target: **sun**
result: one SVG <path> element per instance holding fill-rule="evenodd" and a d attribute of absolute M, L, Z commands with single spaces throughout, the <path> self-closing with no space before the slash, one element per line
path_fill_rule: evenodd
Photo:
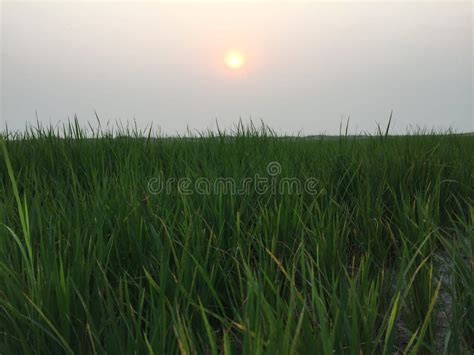
<path fill-rule="evenodd" d="M 225 58 L 225 63 L 228 68 L 235 70 L 242 68 L 245 62 L 244 57 L 241 52 L 235 51 L 230 51 L 232 52 L 228 52 Z"/>

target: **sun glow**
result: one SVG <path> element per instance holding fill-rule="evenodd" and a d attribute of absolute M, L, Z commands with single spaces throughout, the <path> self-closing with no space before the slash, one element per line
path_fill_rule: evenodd
<path fill-rule="evenodd" d="M 239 69 L 243 66 L 245 61 L 243 56 L 241 53 L 236 51 L 232 51 L 227 54 L 225 60 L 227 67 L 234 70 Z"/>

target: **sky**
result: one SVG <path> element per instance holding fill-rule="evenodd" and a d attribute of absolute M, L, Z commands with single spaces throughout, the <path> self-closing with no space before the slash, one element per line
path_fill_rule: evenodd
<path fill-rule="evenodd" d="M 378 123 L 385 124 L 393 109 L 393 133 L 402 133 L 418 127 L 440 130 L 453 129 L 459 132 L 474 131 L 473 103 L 473 6 L 471 1 L 409 1 L 323 2 L 221 1 L 217 2 L 175 1 L 121 1 L 85 1 L 25 2 L 0 0 L 1 22 L 0 62 L 1 100 L 1 127 L 22 131 L 27 123 L 57 124 L 77 115 L 81 123 L 95 122 L 95 111 L 103 122 L 135 121 L 141 129 L 151 124 L 164 134 L 171 135 L 197 130 L 215 129 L 217 121 L 221 129 L 232 127 L 238 120 L 264 122 L 280 134 L 338 134 L 341 120 L 350 116 L 351 133 L 374 132 Z M 245 61 L 238 70 L 226 67 L 226 54 L 237 50 Z"/>

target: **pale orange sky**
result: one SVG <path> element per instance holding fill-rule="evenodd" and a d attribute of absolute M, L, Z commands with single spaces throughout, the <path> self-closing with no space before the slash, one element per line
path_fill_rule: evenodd
<path fill-rule="evenodd" d="M 10 127 L 20 129 L 29 121 L 35 122 L 35 109 L 43 123 L 63 121 L 77 113 L 81 121 L 94 120 L 94 109 L 105 119 L 136 120 L 142 126 L 152 122 L 167 133 L 183 132 L 188 126 L 193 129 L 213 128 L 216 117 L 223 128 L 229 126 L 240 117 L 264 121 L 280 132 L 294 133 L 301 130 L 306 134 L 337 133 L 341 116 L 350 116 L 355 129 L 374 131 L 376 122 L 384 122 L 393 108 L 395 113 L 395 130 L 403 133 L 408 125 L 442 128 L 453 127 L 461 131 L 474 130 L 472 111 L 472 2 L 371 2 L 359 3 L 317 2 L 296 4 L 265 1 L 229 3 L 155 2 L 76 2 L 2 2 L 1 83 L 1 115 Z M 239 70 L 229 70 L 225 65 L 225 57 L 229 50 L 239 50 L 245 58 L 245 65 Z"/>

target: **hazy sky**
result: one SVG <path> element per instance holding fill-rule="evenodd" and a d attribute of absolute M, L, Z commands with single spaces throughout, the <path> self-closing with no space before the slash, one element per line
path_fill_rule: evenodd
<path fill-rule="evenodd" d="M 473 63 L 472 2 L 333 2 L 275 3 L 264 1 L 198 3 L 184 2 L 100 2 L 88 1 L 24 2 L 0 0 L 2 40 L 1 45 L 1 117 L 11 128 L 22 129 L 27 121 L 36 122 L 35 109 L 41 122 L 55 124 L 77 114 L 82 122 L 95 120 L 94 109 L 103 120 L 136 120 L 141 127 L 151 122 L 169 134 L 185 131 L 187 127 L 200 130 L 215 127 L 216 117 L 222 127 L 228 127 L 240 117 L 264 121 L 279 132 L 312 134 L 338 132 L 341 117 L 351 115 L 352 129 L 375 131 L 376 122 L 385 122 L 394 109 L 395 132 L 403 133 L 408 126 L 444 128 L 451 127 L 459 131 L 474 131 L 473 104 Z M 239 70 L 231 70 L 225 66 L 225 54 L 232 49 L 240 51 L 245 58 L 245 65 Z"/>

